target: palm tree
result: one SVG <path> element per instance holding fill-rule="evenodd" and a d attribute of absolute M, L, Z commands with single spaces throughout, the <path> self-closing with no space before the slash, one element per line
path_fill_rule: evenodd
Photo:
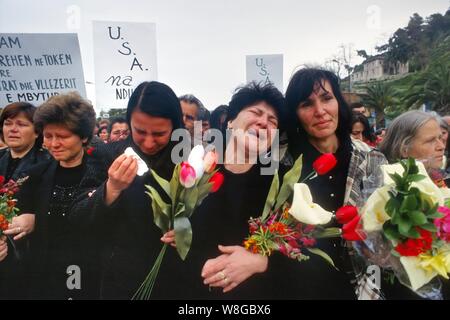
<path fill-rule="evenodd" d="M 430 105 L 433 110 L 439 113 L 446 114 L 450 109 L 450 63 L 437 63 L 432 65 L 424 72 L 420 73 L 416 79 L 411 84 L 409 92 L 404 96 L 403 101 L 408 108 L 417 108 L 424 104 Z"/>
<path fill-rule="evenodd" d="M 366 93 L 362 95 L 362 100 L 364 105 L 371 108 L 375 109 L 376 113 L 376 119 L 377 127 L 385 127 L 385 109 L 389 107 L 394 107 L 396 99 L 394 98 L 395 94 L 395 90 L 393 88 L 389 83 L 383 82 L 377 82 L 373 84 L 366 86 Z"/>

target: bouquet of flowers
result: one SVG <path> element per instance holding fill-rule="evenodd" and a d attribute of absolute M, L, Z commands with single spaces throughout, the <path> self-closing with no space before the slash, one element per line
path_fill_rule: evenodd
<path fill-rule="evenodd" d="M 381 166 L 384 176 L 384 185 L 376 190 L 369 198 L 366 204 L 362 209 L 362 224 L 355 230 L 365 239 L 363 243 L 355 244 L 360 253 L 371 261 L 393 272 L 400 282 L 423 297 L 438 298 L 436 287 L 433 279 L 439 275 L 447 280 L 450 272 L 450 206 L 445 190 L 435 185 L 428 175 L 423 164 L 410 158 L 402 161 L 398 164 Z"/>
<path fill-rule="evenodd" d="M 339 228 L 327 228 L 323 226 L 331 221 L 333 214 L 325 210 L 319 205 L 314 203 L 308 186 L 303 183 L 298 183 L 302 169 L 302 155 L 296 161 L 292 169 L 285 174 L 280 189 L 278 174 L 275 173 L 269 192 L 262 215 L 257 218 L 250 218 L 249 223 L 250 234 L 244 242 L 244 247 L 251 252 L 269 256 L 276 250 L 289 258 L 301 261 L 310 259 L 306 252 L 319 255 L 334 266 L 333 262 L 329 255 L 315 246 L 316 239 L 342 236 L 345 238 L 354 232 L 348 224 L 355 216 L 353 211 L 350 219 L 347 212 L 339 215 L 338 221 L 345 223 L 343 230 Z M 303 180 L 312 179 L 319 175 L 325 174 L 333 168 L 337 162 L 335 157 L 331 154 L 324 154 L 313 163 L 314 171 Z"/>
<path fill-rule="evenodd" d="M 214 151 L 210 151 L 205 154 L 205 150 L 202 145 L 197 145 L 192 150 L 187 161 L 177 165 L 174 170 L 170 182 L 160 177 L 154 171 L 150 169 L 150 173 L 158 184 L 161 190 L 159 191 L 153 186 L 147 185 L 147 193 L 152 201 L 152 207 L 154 219 L 154 223 L 165 233 L 171 230 L 175 231 L 176 250 L 183 261 L 188 254 L 192 241 L 192 228 L 189 220 L 195 209 L 207 196 L 211 192 L 216 192 L 222 184 L 224 178 L 222 174 L 215 169 L 217 162 L 217 155 Z M 146 278 L 133 297 L 133 299 L 145 300 L 149 299 L 168 244 L 164 244 L 151 270 Z"/>
<path fill-rule="evenodd" d="M 17 216 L 19 209 L 15 207 L 16 205 L 16 201 L 14 198 L 15 193 L 17 193 L 20 185 L 25 179 L 18 180 L 17 182 L 10 180 L 6 183 L 4 177 L 0 175 L 0 236 L 2 236 L 4 231 L 8 229 L 9 225 L 14 217 Z"/>

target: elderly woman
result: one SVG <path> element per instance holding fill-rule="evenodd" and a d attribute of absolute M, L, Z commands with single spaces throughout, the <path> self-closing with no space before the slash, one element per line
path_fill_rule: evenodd
<path fill-rule="evenodd" d="M 438 169 L 442 167 L 443 163 L 445 147 L 442 138 L 442 133 L 439 121 L 439 117 L 435 115 L 417 110 L 413 110 L 405 113 L 397 117 L 390 125 L 386 132 L 385 138 L 381 144 L 380 149 L 385 155 L 389 162 L 393 163 L 405 158 L 412 157 L 423 162 L 427 169 Z"/>
<path fill-rule="evenodd" d="M 96 275 L 94 275 L 92 263 L 98 255 L 96 243 L 90 230 L 75 227 L 69 221 L 69 209 L 76 197 L 87 189 L 91 190 L 101 184 L 106 178 L 106 170 L 103 170 L 102 163 L 86 153 L 85 148 L 92 137 L 95 121 L 95 113 L 91 104 L 76 93 L 70 93 L 52 97 L 38 108 L 34 116 L 34 122 L 38 132 L 43 133 L 44 144 L 54 159 L 31 169 L 29 179 L 23 186 L 18 196 L 18 205 L 21 211 L 36 215 L 36 226 L 31 238 L 32 264 L 33 271 L 29 273 L 33 276 L 31 297 L 42 299 L 90 298 L 96 296 L 97 284 Z M 74 272 L 72 281 L 67 278 Z"/>
<path fill-rule="evenodd" d="M 342 206 L 349 205 L 360 207 L 364 204 L 364 193 L 365 183 L 371 177 L 377 176 L 377 168 L 386 161 L 382 154 L 374 150 L 363 149 L 351 140 L 351 112 L 342 95 L 337 77 L 332 72 L 316 69 L 303 69 L 296 72 L 291 79 L 286 92 L 286 101 L 290 123 L 288 131 L 290 154 L 295 158 L 302 154 L 303 160 L 302 177 L 313 171 L 312 165 L 315 159 L 325 153 L 333 153 L 337 159 L 337 165 L 327 174 L 305 182 L 310 188 L 314 201 L 330 212 L 334 212 Z M 319 246 L 329 253 L 342 273 L 348 273 L 350 278 L 356 277 L 360 280 L 365 268 L 354 262 L 352 266 L 346 245 L 341 239 L 319 241 Z M 364 296 L 366 290 L 360 287 L 356 289 L 359 298 L 377 298 L 378 294 L 371 291 L 366 293 L 370 296 Z M 343 298 L 355 298 L 354 294 L 340 297 Z M 335 297 L 339 297 L 337 289 Z M 351 286 L 349 281 L 346 286 Z"/>

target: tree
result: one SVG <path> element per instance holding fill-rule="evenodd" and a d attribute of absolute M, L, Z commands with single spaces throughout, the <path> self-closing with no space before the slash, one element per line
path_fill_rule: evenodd
<path fill-rule="evenodd" d="M 376 119 L 377 127 L 385 127 L 385 109 L 389 107 L 393 107 L 396 103 L 395 92 L 393 88 L 389 83 L 383 82 L 377 82 L 365 87 L 366 93 L 362 95 L 363 104 L 370 108 L 374 108 L 376 112 Z"/>
<path fill-rule="evenodd" d="M 408 92 L 403 98 L 405 105 L 409 108 L 417 108 L 424 104 L 427 104 L 431 106 L 432 110 L 442 114 L 447 113 L 450 108 L 450 63 L 445 64 L 435 64 L 426 70 L 426 72 L 422 72 L 413 82 Z"/>

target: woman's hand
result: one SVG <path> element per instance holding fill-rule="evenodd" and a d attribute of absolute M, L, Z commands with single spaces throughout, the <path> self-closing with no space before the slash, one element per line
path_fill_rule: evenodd
<path fill-rule="evenodd" d="M 4 260 L 6 257 L 8 252 L 8 248 L 5 236 L 1 236 L 0 239 L 0 262 Z"/>
<path fill-rule="evenodd" d="M 268 266 L 268 257 L 258 254 L 251 253 L 241 246 L 223 246 L 219 245 L 219 249 L 223 254 L 213 259 L 209 259 L 205 264 L 202 270 L 202 276 L 204 279 L 204 284 L 213 287 L 222 287 L 224 293 L 231 291 L 251 276 L 257 273 L 261 273 L 266 271 Z"/>
<path fill-rule="evenodd" d="M 175 248 L 176 248 L 175 236 L 175 232 L 174 230 L 170 230 L 163 235 L 160 240 L 164 243 L 168 244 Z"/>
<path fill-rule="evenodd" d="M 16 241 L 21 239 L 27 235 L 34 231 L 35 223 L 35 214 L 29 213 L 24 213 L 18 216 L 13 217 L 12 221 L 7 230 L 4 231 L 4 234 L 14 236 L 14 240 Z"/>
<path fill-rule="evenodd" d="M 136 176 L 138 167 L 137 164 L 137 160 L 132 157 L 127 156 L 122 153 L 112 164 L 108 171 L 108 179 L 106 185 L 106 195 L 105 199 L 106 205 L 111 205 L 119 196 L 122 191 L 128 188 L 133 181 Z"/>

